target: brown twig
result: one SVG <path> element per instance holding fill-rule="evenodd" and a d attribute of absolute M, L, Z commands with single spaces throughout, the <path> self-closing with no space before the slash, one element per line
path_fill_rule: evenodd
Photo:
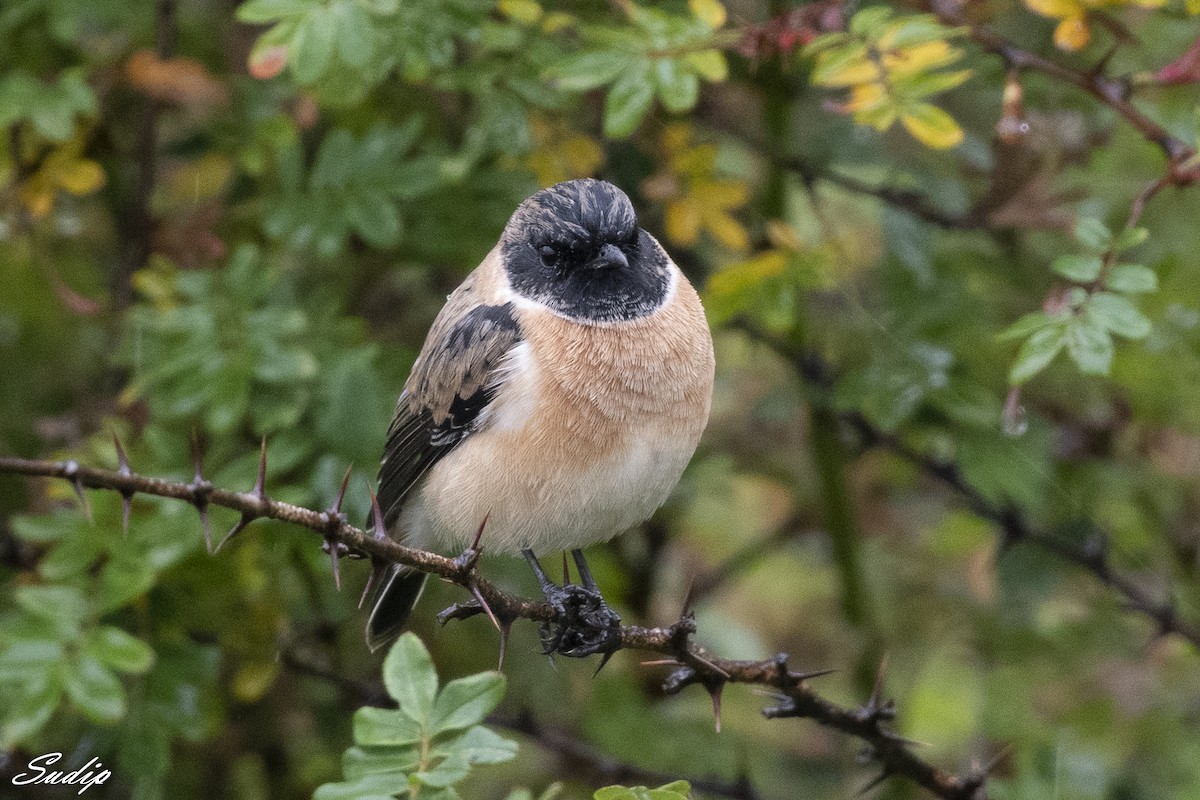
<path fill-rule="evenodd" d="M 807 673 L 790 670 L 786 654 L 758 662 L 715 657 L 690 640 L 695 630 L 694 620 L 687 615 L 669 627 L 624 626 L 620 630 L 620 647 L 668 655 L 675 667 L 665 680 L 664 690 L 671 695 L 697 683 L 716 698 L 728 683 L 762 685 L 776 693 L 777 704 L 763 711 L 768 718 L 795 717 L 808 719 L 864 740 L 882 769 L 881 777 L 904 777 L 945 800 L 985 800 L 986 771 L 978 770 L 959 776 L 925 761 L 889 726 L 895 708 L 875 695 L 861 708 L 841 707 L 817 693 L 807 682 L 826 671 Z M 372 561 L 405 565 L 471 589 L 502 619 L 526 619 L 539 622 L 556 622 L 555 613 L 548 604 L 505 593 L 480 575 L 473 561 L 450 558 L 397 544 L 378 527 L 371 533 L 348 524 L 337 507 L 321 512 L 270 499 L 264 489 L 267 450 L 263 448 L 255 488 L 247 494 L 220 489 L 203 479 L 198 464 L 196 478 L 190 484 L 139 475 L 123 464 L 120 472 L 91 468 L 73 461 L 59 462 L 0 457 L 0 472 L 67 480 L 82 495 L 85 489 L 113 490 L 125 496 L 143 494 L 176 499 L 196 506 L 204 520 L 211 505 L 238 511 L 241 516 L 225 542 L 258 519 L 276 519 L 311 530 L 352 554 L 370 557 Z M 470 607 L 463 604 L 451 619 L 473 615 Z"/>
<path fill-rule="evenodd" d="M 906 461 L 953 491 L 974 514 L 996 525 L 1000 530 L 1002 551 L 1018 544 L 1026 544 L 1041 549 L 1083 569 L 1119 595 L 1127 608 L 1154 621 L 1159 634 L 1180 636 L 1200 649 L 1200 626 L 1181 617 L 1172 599 L 1156 600 L 1129 577 L 1112 567 L 1106 534 L 1090 520 L 1091 536 L 1082 544 L 1077 544 L 1030 522 L 1017 506 L 991 499 L 967 480 L 955 462 L 935 457 L 913 448 L 895 434 L 881 429 L 858 410 L 839 413 L 840 420 L 857 434 L 865 446 L 882 448 Z M 784 343 L 741 320 L 738 327 L 791 362 L 804 380 L 824 391 L 830 390 L 835 382 L 831 370 L 819 356 L 810 352 L 795 352 Z"/>
<path fill-rule="evenodd" d="M 1189 177 L 1175 168 L 1196 154 L 1193 148 L 1144 114 L 1128 100 L 1126 86 L 1100 72 L 1079 72 L 1042 56 L 1026 51 L 1010 40 L 971 19 L 963 12 L 961 4 L 955 0 L 928 0 L 923 4 L 946 25 L 965 28 L 971 38 L 984 49 L 1001 57 L 1010 69 L 1036 71 L 1084 91 L 1115 111 L 1137 130 L 1144 138 L 1160 147 L 1168 159 L 1174 182 L 1192 183 L 1198 177 L 1193 174 Z"/>
<path fill-rule="evenodd" d="M 150 206 L 157 170 L 158 122 L 161 109 L 160 102 L 153 97 L 147 96 L 142 107 L 136 134 L 137 178 L 133 193 L 124 216 L 126 245 L 123 257 L 118 263 L 112 281 L 113 304 L 118 309 L 128 306 L 133 299 L 132 274 L 146 265 L 152 250 L 155 228 L 155 223 Z M 155 50 L 159 59 L 168 59 L 174 54 L 176 35 L 176 0 L 157 0 L 155 7 Z"/>

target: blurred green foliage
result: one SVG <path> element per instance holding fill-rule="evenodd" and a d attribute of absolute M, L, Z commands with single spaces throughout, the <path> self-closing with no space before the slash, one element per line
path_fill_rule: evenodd
<path fill-rule="evenodd" d="M 120 437 L 137 472 L 190 481 L 194 433 L 217 487 L 246 490 L 254 483 L 259 442 L 267 437 L 267 491 L 280 500 L 326 509 L 353 467 L 345 512 L 363 520 L 393 401 L 443 299 L 489 251 L 513 208 L 540 185 L 595 174 L 618 183 L 703 294 L 718 352 L 711 426 L 675 497 L 652 522 L 590 554 L 600 583 L 628 623 L 666 624 L 677 617 L 690 584 L 701 638 L 714 652 L 737 659 L 791 652 L 796 668 L 839 667 L 819 687 L 845 704 L 861 702 L 884 651 L 901 734 L 927 744 L 921 756 L 958 773 L 1008 751 L 988 786 L 1000 800 L 1200 797 L 1199 674 L 1194 646 L 1154 631 L 1088 575 L 1023 546 L 999 554 L 995 531 L 930 476 L 837 425 L 838 414 L 856 414 L 920 453 L 952 462 L 988 498 L 1081 548 L 1104 530 L 1111 566 L 1192 620 L 1200 616 L 1200 205 L 1194 187 L 1165 188 L 1131 221 L 1139 193 L 1165 173 L 1161 150 L 1105 105 L 1050 75 L 1013 72 L 924 4 L 540 0 L 8 0 L 0 5 L 0 452 L 118 467 L 111 436 Z M 639 768 L 626 783 L 662 784 L 659 775 L 689 779 L 694 794 L 745 775 L 761 797 L 847 797 L 874 774 L 856 761 L 858 743 L 807 722 L 762 720 L 762 698 L 733 686 L 723 693 L 722 733 L 714 732 L 709 696 L 697 690 L 666 698 L 658 670 L 623 652 L 594 681 L 588 664 L 545 663 L 532 625 L 516 625 L 504 677 L 495 666 L 496 635 L 483 618 L 436 630 L 432 611 L 462 594 L 434 585 L 413 623 L 432 654 L 407 636 L 384 661 L 367 653 L 357 601 L 367 569 L 342 563 L 343 592 L 312 536 L 258 522 L 215 557 L 190 505 L 137 497 L 126 534 L 120 495 L 89 492 L 90 521 L 67 486 L 0 475 L 0 795 L 28 757 L 52 751 L 101 757 L 114 777 L 88 796 L 150 799 L 360 797 L 418 789 L 420 798 L 687 797 L 686 784 L 605 788 L 612 776 L 558 742 L 574 742 L 603 763 Z M 1098 63 L 1131 103 L 1181 141 L 1195 143 L 1197 3 L 1028 0 L 971 9 L 1029 52 L 1084 74 Z M 502 585 L 533 593 L 521 563 L 486 558 L 482 567 Z M 918 796 L 894 781 L 878 790 L 884 798 Z M 213 511 L 215 533 L 237 518 Z"/>

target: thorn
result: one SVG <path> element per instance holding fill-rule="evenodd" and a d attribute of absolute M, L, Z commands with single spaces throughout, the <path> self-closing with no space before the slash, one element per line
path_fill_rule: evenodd
<path fill-rule="evenodd" d="M 480 543 L 483 532 L 488 523 L 490 516 L 490 511 L 485 514 L 485 515 L 476 533 L 472 543 L 469 549 L 477 553 L 481 552 L 481 548 Z"/>
<path fill-rule="evenodd" d="M 724 686 L 723 682 L 711 688 L 706 687 L 710 693 L 715 721 L 715 732 L 719 734 L 721 731 L 721 709 L 722 693 Z"/>
<path fill-rule="evenodd" d="M 373 590 L 379 583 L 387 571 L 387 567 L 386 563 L 378 559 L 372 558 L 372 567 L 369 576 L 358 604 L 358 608 L 361 609 L 366 600 L 371 594 Z"/>
<path fill-rule="evenodd" d="M 714 663 L 694 652 L 689 652 L 687 656 L 698 662 L 707 669 L 713 672 L 723 680 L 728 680 L 730 677 L 729 673 Z"/>
<path fill-rule="evenodd" d="M 84 491 L 84 487 L 81 479 L 79 475 L 79 465 L 75 460 L 69 460 L 65 466 L 65 476 L 71 483 L 77 498 L 90 524 L 94 524 L 94 520 L 91 508 Z"/>
<path fill-rule="evenodd" d="M 191 445 L 194 467 L 194 482 L 199 483 L 203 481 L 202 472 L 203 451 L 197 431 L 193 429 L 191 441 Z"/>
<path fill-rule="evenodd" d="M 202 525 L 206 551 L 211 554 L 215 552 L 213 548 L 210 519 L 207 510 L 208 506 L 207 493 L 212 488 L 203 477 L 202 463 L 203 459 L 203 449 L 197 432 L 193 428 L 191 440 L 191 446 L 194 468 L 194 475 L 193 482 L 190 487 L 193 493 L 192 501 L 198 512 Z"/>
<path fill-rule="evenodd" d="M 512 625 L 512 620 L 506 620 L 501 623 L 497 672 L 502 671 L 506 655 L 508 643 Z"/>
<path fill-rule="evenodd" d="M 891 777 L 890 772 L 886 769 L 875 778 L 855 793 L 855 797 L 863 797 L 869 792 L 883 783 Z"/>
<path fill-rule="evenodd" d="M 480 591 L 477 585 L 472 581 L 469 587 L 471 593 L 498 631 L 502 631 L 499 621 Z"/>
<path fill-rule="evenodd" d="M 638 663 L 643 666 L 675 666 L 673 667 L 685 666 L 680 662 L 673 658 L 668 658 L 664 659 L 645 660 Z"/>
<path fill-rule="evenodd" d="M 249 523 L 255 518 L 245 513 L 244 512 L 238 521 L 216 546 L 213 551 L 215 553 L 221 550 L 224 545 L 236 535 L 246 528 Z"/>
<path fill-rule="evenodd" d="M 132 473 L 126 453 L 115 432 L 112 432 L 112 439 L 118 459 L 118 474 L 128 478 Z M 122 496 L 122 517 L 124 534 L 128 534 L 132 502 L 133 490 L 120 489 L 119 492 Z"/>
<path fill-rule="evenodd" d="M 214 552 L 212 543 L 210 519 L 208 514 L 206 502 L 197 502 L 197 507 L 202 525 L 206 549 L 210 554 Z"/>
<path fill-rule="evenodd" d="M 895 706 L 893 700 L 883 701 L 883 685 L 888 663 L 888 655 L 885 653 L 881 661 L 872 692 L 867 702 L 859 712 L 860 717 L 867 720 L 892 719 L 895 715 Z"/>
<path fill-rule="evenodd" d="M 264 435 L 261 441 L 260 458 L 256 480 L 252 493 L 260 500 L 266 501 L 265 488 L 266 466 L 267 455 L 266 444 L 266 436 Z"/>
<path fill-rule="evenodd" d="M 387 538 L 387 533 L 383 521 L 383 514 L 380 508 L 376 494 L 370 490 L 373 525 L 373 535 L 375 539 L 380 540 Z"/>
<path fill-rule="evenodd" d="M 332 563 L 332 572 L 336 590 L 340 592 L 340 573 L 339 562 L 340 564 L 339 550 L 337 546 L 338 542 L 333 539 L 327 539 L 330 545 L 329 550 Z"/>
<path fill-rule="evenodd" d="M 333 505 L 330 509 L 334 516 L 340 516 L 341 512 L 341 508 L 347 491 L 348 483 L 352 469 L 352 465 L 348 465 L 336 499 Z"/>
<path fill-rule="evenodd" d="M 603 652 L 601 660 L 599 664 L 594 672 L 592 677 L 595 678 L 609 661 L 616 651 L 614 650 L 607 651 Z"/>
<path fill-rule="evenodd" d="M 562 585 L 564 586 L 568 585 L 570 580 L 567 556 L 565 550 L 562 554 L 562 564 L 563 578 Z"/>
<path fill-rule="evenodd" d="M 691 573 L 688 578 L 688 582 L 683 601 L 681 612 L 681 618 L 690 617 L 694 617 L 694 611 L 692 607 L 693 603 L 693 595 L 695 587 L 695 573 Z"/>
<path fill-rule="evenodd" d="M 839 672 L 840 670 L 836 668 L 822 669 L 799 673 L 789 673 L 789 677 L 796 682 L 802 682 Z"/>

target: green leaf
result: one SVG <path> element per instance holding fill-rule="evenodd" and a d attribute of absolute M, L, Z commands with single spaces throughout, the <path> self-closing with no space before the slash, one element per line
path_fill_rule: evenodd
<path fill-rule="evenodd" d="M 1127 228 L 1120 233 L 1113 244 L 1113 248 L 1119 251 L 1127 250 L 1137 246 L 1144 242 L 1149 236 L 1149 230 L 1141 227 L 1136 227 L 1132 228 Z"/>
<path fill-rule="evenodd" d="M 1113 237 L 1111 232 L 1103 222 L 1093 217 L 1080 217 L 1077 221 L 1073 231 L 1074 237 L 1083 245 L 1098 252 L 1103 252 L 1110 247 Z"/>
<path fill-rule="evenodd" d="M 438 678 L 429 654 L 421 640 L 413 632 L 406 632 L 394 644 L 386 657 L 383 668 L 383 679 L 388 693 L 398 702 L 400 709 L 419 722 L 427 723 L 433 710 L 438 684 Z"/>
<path fill-rule="evenodd" d="M 300 22 L 292 39 L 288 63 L 297 82 L 302 85 L 312 85 L 325 74 L 329 67 L 338 31 L 337 16 L 317 8 Z"/>
<path fill-rule="evenodd" d="M 368 707 L 364 707 L 355 712 L 353 720 L 353 733 L 355 742 L 361 745 L 392 746 L 413 744 L 422 740 L 422 725 L 403 711 Z"/>
<path fill-rule="evenodd" d="M 241 5 L 237 10 L 236 16 L 239 21 L 252 24 L 264 24 L 301 14 L 313 5 L 313 0 L 251 0 Z"/>
<path fill-rule="evenodd" d="M 604 50 L 600 51 L 587 51 L 570 56 L 554 63 L 543 72 L 543 77 L 550 81 L 563 90 L 575 92 L 589 91 L 615 80 L 629 62 L 630 54 L 615 50 Z"/>
<path fill-rule="evenodd" d="M 1152 326 L 1150 322 L 1127 297 L 1106 292 L 1093 294 L 1085 307 L 1087 316 L 1100 327 L 1125 338 L 1136 339 L 1143 338 L 1149 334 Z"/>
<path fill-rule="evenodd" d="M 654 74 L 659 96 L 665 108 L 672 113 L 682 113 L 692 108 L 698 99 L 699 91 L 699 79 L 695 74 L 683 70 L 677 59 L 661 58 L 655 61 Z"/>
<path fill-rule="evenodd" d="M 63 693 L 63 687 L 57 675 L 50 672 L 42 674 L 41 680 L 26 680 L 24 689 L 15 696 L 6 698 L 6 703 L 12 703 L 4 714 L 0 715 L 0 747 L 7 751 L 35 734 L 44 727 L 60 704 Z"/>
<path fill-rule="evenodd" d="M 996 335 L 997 341 L 1010 341 L 1024 338 L 1035 331 L 1040 329 L 1064 321 L 1062 316 L 1051 315 L 1041 312 L 1037 312 L 1025 315 Z"/>
<path fill-rule="evenodd" d="M 309 178 L 310 188 L 317 189 L 342 186 L 346 184 L 350 170 L 355 161 L 359 145 L 355 138 L 349 131 L 339 128 L 328 134 L 323 140 Z"/>
<path fill-rule="evenodd" d="M 518 749 L 517 743 L 501 736 L 481 725 L 476 725 L 443 747 L 463 757 L 472 765 L 483 764 L 494 764 L 508 761 L 515 757 Z"/>
<path fill-rule="evenodd" d="M 322 785 L 314 792 L 313 800 L 394 800 L 394 795 L 408 788 L 407 776 L 383 775 L 370 775 L 349 781 Z"/>
<path fill-rule="evenodd" d="M 1042 328 L 1033 333 L 1022 346 L 1010 371 L 1009 379 L 1014 386 L 1025 382 L 1047 366 L 1066 344 L 1066 333 L 1064 325 L 1060 324 Z"/>
<path fill-rule="evenodd" d="M 688 800 L 691 795 L 691 788 L 690 783 L 684 780 L 678 780 L 651 790 L 650 795 L 653 800 Z"/>
<path fill-rule="evenodd" d="M 407 775 L 418 767 L 422 758 L 420 748 L 414 744 L 407 746 L 382 746 L 352 747 L 346 750 L 343 757 L 343 768 L 345 776 L 352 781 L 374 775 L 390 775 L 394 781 L 398 774 L 401 781 L 407 781 Z"/>
<path fill-rule="evenodd" d="M 413 777 L 425 785 L 436 787 L 448 787 L 462 780 L 469 773 L 469 765 L 464 757 L 452 755 L 443 759 L 433 769 L 414 773 Z"/>
<path fill-rule="evenodd" d="M 446 731 L 468 728 L 479 723 L 499 704 L 505 693 L 506 679 L 502 674 L 493 672 L 477 674 L 451 681 L 437 697 L 429 723 L 433 736 Z"/>
<path fill-rule="evenodd" d="M 623 72 L 610 89 L 605 99 L 604 122 L 603 127 L 606 136 L 617 139 L 626 137 L 636 130 L 649 108 L 654 96 L 654 86 L 649 77 L 649 63 L 644 59 L 638 59 Z"/>
<path fill-rule="evenodd" d="M 59 585 L 31 585 L 19 587 L 13 594 L 17 604 L 31 614 L 57 623 L 62 631 L 76 630 L 81 624 L 88 611 L 88 604 L 82 592 L 74 587 Z"/>
<path fill-rule="evenodd" d="M 1113 356 L 1113 345 L 1111 337 L 1105 329 L 1082 316 L 1074 319 L 1068 330 L 1068 352 L 1081 371 L 1087 374 L 1108 374 Z"/>
<path fill-rule="evenodd" d="M 358 188 L 347 193 L 345 210 L 349 223 L 367 243 L 376 248 L 386 248 L 395 245 L 399 239 L 401 230 L 401 218 L 395 204 L 382 193 L 362 188 Z"/>
<path fill-rule="evenodd" d="M 141 674 L 149 670 L 154 661 L 154 651 L 148 644 L 120 629 L 112 626 L 103 626 L 89 633 L 85 640 L 84 652 L 106 665 L 120 672 Z"/>
<path fill-rule="evenodd" d="M 37 675 L 44 674 L 63 658 L 64 646 L 60 640 L 49 638 L 28 638 L 12 635 L 6 631 L 6 643 L 0 649 L 0 682 L 25 682 L 33 680 Z M 39 625 L 37 633 L 41 636 L 45 636 L 44 625 Z"/>
<path fill-rule="evenodd" d="M 1155 292 L 1158 288 L 1158 280 L 1157 275 L 1153 270 L 1141 265 L 1129 264 L 1117 265 L 1112 269 L 1105 283 L 1106 288 L 1112 291 L 1133 294 Z"/>
<path fill-rule="evenodd" d="M 125 713 L 125 693 L 119 681 L 106 667 L 93 657 L 85 654 L 75 663 L 66 665 L 65 686 L 67 694 L 89 719 L 98 724 L 111 724 L 121 719 Z"/>
<path fill-rule="evenodd" d="M 357 2 L 350 0 L 335 7 L 335 12 L 339 18 L 338 28 L 340 32 L 337 42 L 337 52 L 340 58 L 354 68 L 364 68 L 375 56 L 374 48 L 375 40 L 370 18 Z"/>
<path fill-rule="evenodd" d="M 1101 257 L 1097 255 L 1069 254 L 1058 257 L 1053 263 L 1052 269 L 1061 276 L 1080 283 L 1087 283 L 1097 279 L 1103 267 L 1103 263 Z"/>

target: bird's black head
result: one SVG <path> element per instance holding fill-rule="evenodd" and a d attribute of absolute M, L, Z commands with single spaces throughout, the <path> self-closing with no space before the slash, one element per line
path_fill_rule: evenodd
<path fill-rule="evenodd" d="M 638 226 L 633 206 L 624 192 L 606 181 L 579 178 L 541 190 L 521 204 L 506 226 L 500 242 L 507 277 L 515 293 L 545 305 L 554 311 L 577 320 L 593 322 L 616 322 L 648 315 L 661 306 L 666 298 L 670 282 L 668 257 L 659 244 Z"/>

